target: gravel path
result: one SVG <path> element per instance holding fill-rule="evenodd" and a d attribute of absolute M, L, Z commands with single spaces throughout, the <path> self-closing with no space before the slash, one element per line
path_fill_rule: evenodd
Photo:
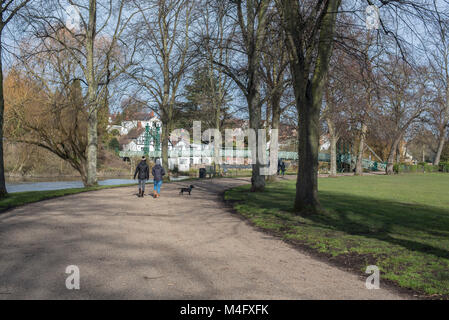
<path fill-rule="evenodd" d="M 387 289 L 367 290 L 363 279 L 298 251 L 282 241 L 257 230 L 231 212 L 223 203 L 220 194 L 229 187 L 248 183 L 248 179 L 216 179 L 192 183 L 196 186 L 191 196 L 179 196 L 178 188 L 189 183 L 164 184 L 161 198 L 137 198 L 136 187 L 112 189 L 78 194 L 31 204 L 0 214 L 0 299 L 243 299 L 402 299 L 407 297 Z M 64 272 L 68 265 L 77 265 L 80 271 L 80 290 L 68 290 L 64 284 L 69 275 Z"/>

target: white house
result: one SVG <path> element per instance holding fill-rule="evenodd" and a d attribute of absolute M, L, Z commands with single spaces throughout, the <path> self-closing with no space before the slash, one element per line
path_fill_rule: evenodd
<path fill-rule="evenodd" d="M 154 111 L 150 113 L 142 113 L 136 114 L 135 119 L 130 120 L 126 119 L 120 122 L 120 124 L 113 124 L 113 123 L 117 116 L 117 114 L 112 114 L 114 115 L 109 116 L 109 124 L 107 130 L 111 131 L 115 129 L 119 131 L 120 136 L 127 135 L 132 129 L 141 127 L 145 128 L 147 124 L 152 128 L 157 126 L 162 127 L 162 121 L 154 115 Z"/>
<path fill-rule="evenodd" d="M 169 155 L 168 165 L 171 170 L 177 166 L 180 171 L 188 171 L 191 165 L 199 165 L 204 164 L 209 166 L 212 162 L 212 157 L 208 156 L 201 157 L 201 151 L 212 152 L 214 146 L 207 144 L 198 144 L 192 143 L 185 137 L 180 137 L 175 141 L 169 141 L 168 149 Z M 160 120 L 155 117 L 146 121 L 139 121 L 135 120 L 131 121 L 122 121 L 119 132 L 124 133 L 119 139 L 122 151 L 131 152 L 140 152 L 144 151 L 145 145 L 145 128 L 147 124 L 153 129 L 157 126 L 161 129 L 162 128 L 162 124 Z M 151 137 L 149 147 L 149 151 L 152 152 L 157 150 L 161 150 L 161 141 L 158 149 L 155 144 L 155 140 Z"/>
<path fill-rule="evenodd" d="M 209 144 L 200 144 L 190 143 L 186 138 L 182 138 L 177 141 L 170 141 L 168 148 L 169 152 L 169 169 L 173 169 L 176 165 L 180 171 L 188 171 L 191 165 L 208 165 L 212 164 L 212 157 L 208 156 L 201 156 L 201 152 L 213 152 L 213 146 Z"/>

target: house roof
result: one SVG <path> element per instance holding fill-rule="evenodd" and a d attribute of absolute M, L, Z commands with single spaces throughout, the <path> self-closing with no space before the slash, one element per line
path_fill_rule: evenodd
<path fill-rule="evenodd" d="M 145 130 L 145 128 L 133 128 L 127 134 L 120 137 L 119 140 L 120 145 L 124 145 L 129 144 L 132 140 L 136 139 L 140 136 L 142 135 L 142 134 Z"/>

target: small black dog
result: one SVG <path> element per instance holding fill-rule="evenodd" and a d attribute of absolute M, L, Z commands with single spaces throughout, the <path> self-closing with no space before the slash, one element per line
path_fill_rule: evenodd
<path fill-rule="evenodd" d="M 191 192 L 194 187 L 195 186 L 191 185 L 187 188 L 181 188 L 180 190 L 180 194 L 184 195 L 183 194 L 184 192 L 188 192 L 190 196 L 191 194 Z"/>

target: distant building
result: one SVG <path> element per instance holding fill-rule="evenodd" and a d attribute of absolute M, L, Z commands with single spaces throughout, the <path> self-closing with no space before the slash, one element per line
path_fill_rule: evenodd
<path fill-rule="evenodd" d="M 144 152 L 146 129 L 147 124 L 152 130 L 159 126 L 159 132 L 161 135 L 162 127 L 162 123 L 159 118 L 155 117 L 153 112 L 149 117 L 142 114 L 135 116 L 139 119 L 127 119 L 120 122 L 120 124 L 113 124 L 116 120 L 117 115 L 111 115 L 109 119 L 110 124 L 107 131 L 118 130 L 120 136 L 119 138 L 120 150 L 127 152 Z M 184 136 L 176 141 L 169 140 L 168 148 L 169 154 L 168 165 L 171 170 L 177 166 L 180 171 L 188 171 L 191 165 L 210 165 L 212 162 L 212 157 L 201 157 L 199 152 L 213 150 L 213 146 L 208 144 L 197 144 L 191 143 Z M 159 139 L 159 146 L 155 145 L 156 141 L 154 137 L 150 137 L 149 146 L 149 152 L 153 152 L 162 149 L 161 139 Z M 188 154 L 190 156 L 183 156 Z"/>

